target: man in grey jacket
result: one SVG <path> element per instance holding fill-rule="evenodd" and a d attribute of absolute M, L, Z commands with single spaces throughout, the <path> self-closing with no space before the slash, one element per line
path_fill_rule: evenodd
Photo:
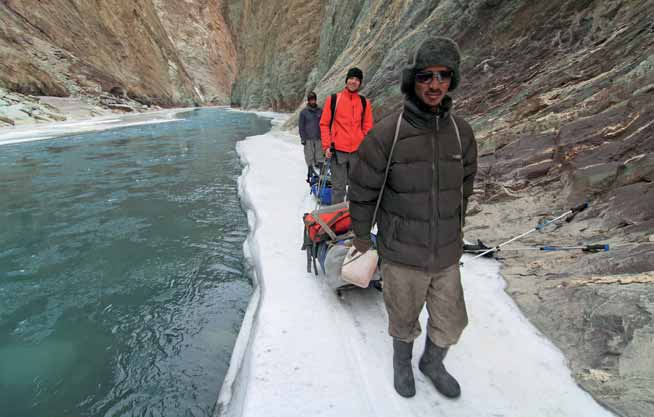
<path fill-rule="evenodd" d="M 467 324 L 467 316 L 459 269 L 459 260 L 462 254 L 462 230 L 468 198 L 472 195 L 474 178 L 477 171 L 477 147 L 473 132 L 468 123 L 452 112 L 452 100 L 446 93 L 455 89 L 460 79 L 460 54 L 457 44 L 449 38 L 429 38 L 420 44 L 402 74 L 402 90 L 405 100 L 397 141 L 390 160 L 390 168 L 377 216 L 378 233 L 377 244 L 382 261 L 381 269 L 384 286 L 384 299 L 389 318 L 389 332 L 393 339 L 394 387 L 404 397 L 415 396 L 415 385 L 411 363 L 413 342 L 421 332 L 419 314 L 426 303 L 429 314 L 426 345 L 418 367 L 444 396 L 453 398 L 460 396 L 460 386 L 454 377 L 447 372 L 443 363 L 448 348 L 456 343 Z M 359 148 L 359 159 L 352 172 L 349 194 L 350 208 L 355 236 L 354 245 L 359 252 L 366 252 L 371 246 L 370 232 L 377 199 L 384 182 L 385 171 L 393 143 L 399 116 L 397 112 L 383 120 L 372 129 Z"/>
<path fill-rule="evenodd" d="M 315 92 L 311 91 L 307 97 L 307 106 L 301 112 L 299 116 L 299 131 L 301 142 L 304 147 L 304 151 L 305 161 L 308 167 L 308 180 L 311 178 L 314 165 L 319 172 L 321 170 L 324 158 L 321 141 L 320 122 L 322 114 L 322 109 L 317 104 L 317 97 Z"/>

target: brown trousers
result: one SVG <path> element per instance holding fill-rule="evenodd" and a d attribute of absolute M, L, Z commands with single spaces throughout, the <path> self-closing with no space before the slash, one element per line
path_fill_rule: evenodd
<path fill-rule="evenodd" d="M 404 342 L 411 342 L 416 339 L 421 332 L 421 327 L 419 321 L 419 315 L 426 302 L 429 315 L 427 334 L 430 340 L 436 345 L 442 347 L 447 347 L 456 343 L 467 324 L 468 320 L 458 263 L 441 271 L 430 273 L 414 269 L 386 261 L 382 261 L 381 269 L 383 281 L 383 295 L 389 318 L 389 333 L 392 337 Z"/>

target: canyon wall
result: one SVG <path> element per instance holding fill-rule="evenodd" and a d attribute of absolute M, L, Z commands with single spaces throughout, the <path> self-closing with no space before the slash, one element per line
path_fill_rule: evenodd
<path fill-rule="evenodd" d="M 227 104 L 236 71 L 236 53 L 231 36 L 222 18 L 222 3 L 218 0 L 200 0 L 185 2 L 108 0 L 100 2 L 91 2 L 80 0 L 6 0 L 0 8 L 0 86 L 19 93 L 42 96 L 97 95 L 105 93 L 128 97 L 142 103 L 166 106 L 212 103 Z"/>

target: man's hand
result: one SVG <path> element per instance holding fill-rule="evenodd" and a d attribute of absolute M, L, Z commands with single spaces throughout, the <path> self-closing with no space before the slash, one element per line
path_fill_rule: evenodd
<path fill-rule="evenodd" d="M 357 251 L 363 254 L 369 250 L 372 246 L 372 241 L 369 239 L 360 239 L 362 238 L 355 237 L 353 240 L 353 245 Z"/>
<path fill-rule="evenodd" d="M 328 159 L 332 157 L 332 153 L 330 148 L 327 148 L 325 151 L 325 155 Z"/>
<path fill-rule="evenodd" d="M 305 139 L 301 139 L 301 143 L 302 145 L 306 145 L 306 140 Z"/>

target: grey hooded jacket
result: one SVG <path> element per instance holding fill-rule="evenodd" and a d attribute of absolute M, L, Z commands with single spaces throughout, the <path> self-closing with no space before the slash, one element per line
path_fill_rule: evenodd
<path fill-rule="evenodd" d="M 320 121 L 322 114 L 322 110 L 319 106 L 314 108 L 307 106 L 301 112 L 299 116 L 299 122 L 298 124 L 300 136 L 303 142 L 307 140 L 321 140 Z"/>

